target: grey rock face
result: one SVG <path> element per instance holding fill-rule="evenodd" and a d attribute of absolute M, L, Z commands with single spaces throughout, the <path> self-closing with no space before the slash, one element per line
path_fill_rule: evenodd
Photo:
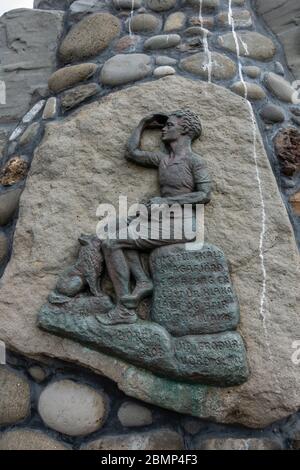
<path fill-rule="evenodd" d="M 29 414 L 30 408 L 30 388 L 27 381 L 13 372 L 1 365 L 0 370 L 0 425 L 4 425 L 13 424 L 25 418 Z"/>
<path fill-rule="evenodd" d="M 124 84 L 141 79 L 150 74 L 152 68 L 151 65 L 151 58 L 144 54 L 118 54 L 107 61 L 104 65 L 101 72 L 100 80 L 103 84 L 108 85 L 115 86 Z"/>
<path fill-rule="evenodd" d="M 181 39 L 179 35 L 177 34 L 167 34 L 163 35 L 160 35 L 154 36 L 146 40 L 144 44 L 144 48 L 150 50 L 162 49 L 175 47 L 176 46 L 180 43 Z"/>
<path fill-rule="evenodd" d="M 255 5 L 259 14 L 274 33 L 276 34 L 283 45 L 288 65 L 295 77 L 295 78 L 300 79 L 300 56 L 299 51 L 300 29 L 299 19 L 300 15 L 300 2 L 297 0 L 255 0 Z"/>
<path fill-rule="evenodd" d="M 70 380 L 62 380 L 48 385 L 43 391 L 40 397 L 38 407 L 39 413 L 47 426 L 57 431 L 71 436 L 84 435 L 91 433 L 102 427 L 106 414 L 106 400 L 101 394 L 90 387 Z"/>
<path fill-rule="evenodd" d="M 56 71 L 49 79 L 48 86 L 49 84 L 49 89 L 55 93 L 59 93 L 61 91 L 89 78 L 94 74 L 97 69 L 97 65 L 93 63 L 85 63 L 81 64 L 62 68 Z"/>
<path fill-rule="evenodd" d="M 55 69 L 56 65 L 56 52 L 63 28 L 63 12 L 53 11 L 29 10 L 22 9 L 9 12 L 2 16 L 0 20 L 0 45 L 1 60 L 0 69 L 1 79 L 5 81 L 7 92 L 7 104 L 0 106 L 0 122 L 17 121 L 28 111 L 33 94 L 36 89 L 47 85 L 48 78 Z"/>
<path fill-rule="evenodd" d="M 70 18 L 77 21 L 83 18 L 86 14 L 95 13 L 106 9 L 107 5 L 107 3 L 103 0 L 76 0 L 71 4 L 70 9 Z"/>

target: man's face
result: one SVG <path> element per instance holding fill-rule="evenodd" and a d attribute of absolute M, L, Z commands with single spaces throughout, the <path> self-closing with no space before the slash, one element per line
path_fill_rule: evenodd
<path fill-rule="evenodd" d="M 178 140 L 179 136 L 183 134 L 183 130 L 181 124 L 180 119 L 175 116 L 170 116 L 167 121 L 166 124 L 162 130 L 162 138 L 163 142 L 169 143 Z"/>

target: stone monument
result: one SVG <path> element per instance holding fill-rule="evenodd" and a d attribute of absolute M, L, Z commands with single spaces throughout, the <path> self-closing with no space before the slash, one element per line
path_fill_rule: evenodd
<path fill-rule="evenodd" d="M 96 236 L 81 236 L 79 240 L 81 245 L 76 263 L 64 273 L 58 281 L 55 289 L 49 296 L 48 303 L 42 307 L 38 320 L 39 327 L 49 332 L 68 337 L 101 351 L 124 359 L 157 375 L 180 381 L 225 387 L 239 385 L 246 381 L 249 374 L 245 348 L 241 335 L 236 331 L 239 321 L 239 305 L 231 280 L 225 256 L 220 248 L 205 242 L 200 247 L 189 249 L 196 238 L 196 230 L 186 233 L 186 222 L 195 229 L 197 225 L 195 206 L 209 203 L 211 195 L 211 183 L 206 166 L 202 158 L 192 152 L 191 142 L 201 136 L 202 126 L 198 116 L 190 110 L 180 110 L 172 113 L 156 113 L 142 119 L 130 138 L 126 150 L 126 158 L 142 166 L 158 168 L 161 197 L 152 198 L 146 202 L 146 214 L 139 214 L 139 237 L 133 232 L 131 224 L 135 218 L 127 219 L 127 237 L 121 236 L 121 229 L 101 240 Z M 149 128 L 161 128 L 164 151 L 145 151 L 140 148 L 143 131 Z M 143 319 L 139 314 L 139 305 L 147 297 L 152 297 L 151 305 Z M 174 204 L 183 211 L 168 213 L 172 227 L 166 236 L 165 229 L 167 210 Z M 102 286 L 105 272 L 114 289 L 111 294 Z M 140 258 L 140 253 L 148 255 L 149 267 L 145 269 Z M 191 206 L 189 217 L 184 216 L 185 203 Z M 180 221 L 180 231 L 175 229 Z"/>

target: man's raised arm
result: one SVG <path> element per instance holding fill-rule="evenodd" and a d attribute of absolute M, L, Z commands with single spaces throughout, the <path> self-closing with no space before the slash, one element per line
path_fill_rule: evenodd
<path fill-rule="evenodd" d="M 125 156 L 127 160 L 132 161 L 140 165 L 147 167 L 157 168 L 159 166 L 161 159 L 164 155 L 162 152 L 156 152 L 144 151 L 140 149 L 141 139 L 143 131 L 147 128 L 162 128 L 164 124 L 163 121 L 167 119 L 167 116 L 162 115 L 158 115 L 153 114 L 141 120 L 139 124 L 133 132 L 131 136 L 128 141 Z"/>

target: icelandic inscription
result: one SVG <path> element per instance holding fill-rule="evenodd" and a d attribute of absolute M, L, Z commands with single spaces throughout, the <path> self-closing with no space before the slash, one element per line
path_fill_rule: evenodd
<path fill-rule="evenodd" d="M 215 333 L 235 329 L 239 320 L 239 309 L 237 299 L 233 289 L 226 260 L 222 251 L 216 247 L 206 244 L 201 251 L 184 251 L 183 246 L 177 246 L 169 247 L 169 254 L 161 254 L 161 249 L 155 250 L 151 257 L 151 266 L 155 288 L 151 316 L 152 320 L 163 326 L 174 336 L 181 336 L 192 334 Z"/>

